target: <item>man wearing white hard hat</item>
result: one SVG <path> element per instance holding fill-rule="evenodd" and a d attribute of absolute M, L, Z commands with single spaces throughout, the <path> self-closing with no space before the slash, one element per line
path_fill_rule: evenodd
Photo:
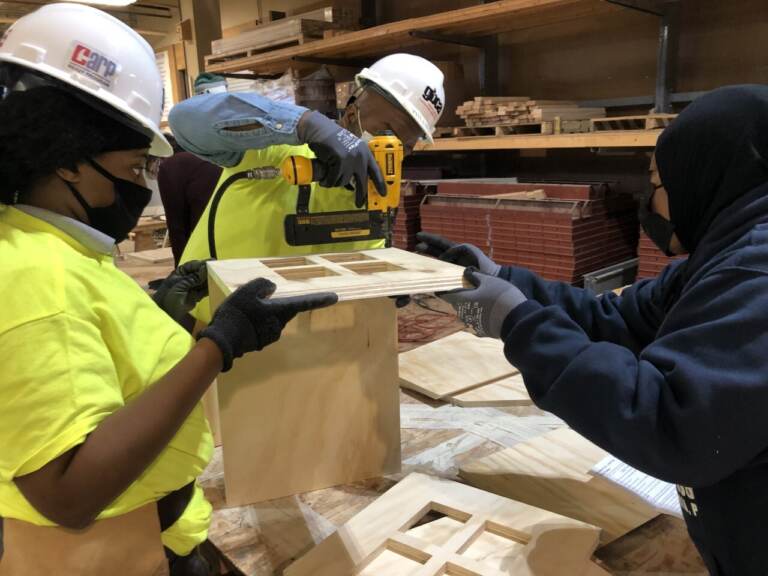
<path fill-rule="evenodd" d="M 384 130 L 392 131 L 403 143 L 405 154 L 410 153 L 419 140 L 431 141 L 433 132 L 444 106 L 443 72 L 428 60 L 411 54 L 394 54 L 383 58 L 356 75 L 357 88 L 338 123 L 315 111 L 282 102 L 274 102 L 255 93 L 210 94 L 194 97 L 174 106 L 168 120 L 179 144 L 187 150 L 225 168 L 219 182 L 220 187 L 234 175 L 257 167 L 278 166 L 289 156 L 316 157 L 329 168 L 323 180 L 312 186 L 310 212 L 344 211 L 362 207 L 369 176 L 382 188 L 381 174 L 364 140 Z M 291 246 L 286 242 L 283 222 L 286 216 L 296 212 L 298 189 L 281 179 L 267 180 L 241 180 L 231 183 L 218 205 L 214 231 L 218 258 L 252 258 L 381 248 L 384 240 L 348 242 L 305 246 Z M 181 261 L 200 260 L 211 257 L 209 246 L 209 205 L 190 238 Z M 211 319 L 208 301 L 204 298 L 192 313 L 202 323 Z"/>
<path fill-rule="evenodd" d="M 245 353 L 258 350 L 277 340 L 284 325 L 298 312 L 332 304 L 337 296 L 328 294 L 288 302 L 269 298 L 275 286 L 262 278 L 242 287 L 220 306 L 214 319 L 194 342 L 165 305 L 182 286 L 186 297 L 198 298 L 207 292 L 203 264 L 192 262 L 163 281 L 155 301 L 113 264 L 113 246 L 128 235 L 152 196 L 143 177 L 150 155 L 167 156 L 172 150 L 158 128 L 162 110 L 162 85 L 152 49 L 135 31 L 111 16 L 90 6 L 51 3 L 17 21 L 0 40 L 0 337 L 0 516 L 4 521 L 1 576 L 150 576 L 208 576 L 212 571 L 199 552 L 210 524 L 211 508 L 195 480 L 210 460 L 214 444 L 199 400 L 217 375 Z"/>

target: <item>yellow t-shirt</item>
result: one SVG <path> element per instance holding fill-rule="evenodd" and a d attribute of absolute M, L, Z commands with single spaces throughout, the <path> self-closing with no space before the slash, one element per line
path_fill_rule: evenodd
<path fill-rule="evenodd" d="M 384 240 L 349 242 L 303 246 L 291 246 L 285 241 L 284 220 L 287 215 L 295 214 L 299 187 L 290 185 L 281 178 L 270 180 L 240 180 L 231 185 L 223 195 L 218 206 L 216 216 L 216 250 L 219 259 L 272 257 L 384 248 Z M 293 155 L 315 157 L 308 146 L 277 145 L 264 149 L 247 151 L 239 165 L 223 170 L 217 188 L 229 177 L 235 173 L 254 168 L 268 166 L 279 166 L 286 157 Z M 355 209 L 354 192 L 341 188 L 324 188 L 314 184 L 310 197 L 310 212 L 323 212 Z M 209 202 L 187 244 L 180 262 L 210 258 L 208 239 Z M 208 298 L 199 303 L 192 314 L 199 320 L 209 323 L 211 316 Z"/>
<path fill-rule="evenodd" d="M 11 207 L 0 206 L 0 301 L 0 447 L 0 517 L 15 518 L 41 526 L 53 524 L 30 505 L 13 482 L 13 478 L 36 471 L 55 458 L 83 442 L 104 418 L 122 407 L 169 371 L 190 350 L 192 338 L 157 306 L 133 280 L 116 268 L 110 255 L 93 251 L 51 224 Z M 143 474 L 98 517 L 103 518 L 118 516 L 150 503 L 194 480 L 207 465 L 213 450 L 212 438 L 201 405 L 197 406 L 174 438 Z M 164 544 L 179 554 L 186 554 L 206 537 L 212 509 L 198 488 L 182 517 L 162 535 Z"/>

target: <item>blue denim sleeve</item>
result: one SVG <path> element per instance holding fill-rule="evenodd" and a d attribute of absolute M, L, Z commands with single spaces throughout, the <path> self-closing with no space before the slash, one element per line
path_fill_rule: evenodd
<path fill-rule="evenodd" d="M 219 93 L 195 96 L 174 106 L 169 115 L 169 124 L 176 140 L 184 149 L 210 162 L 226 167 L 238 165 L 247 149 L 260 149 L 279 144 L 300 145 L 296 131 L 299 119 L 307 109 L 290 103 L 273 101 L 255 93 Z M 236 127 L 255 125 L 260 127 L 247 130 L 232 130 Z"/>

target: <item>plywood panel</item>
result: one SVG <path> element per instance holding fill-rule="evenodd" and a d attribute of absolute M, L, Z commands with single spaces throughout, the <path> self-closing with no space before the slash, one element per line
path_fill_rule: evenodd
<path fill-rule="evenodd" d="M 394 304 L 386 298 L 372 301 L 346 303 L 300 315 L 287 326 L 279 342 L 259 352 L 253 353 L 236 362 L 232 370 L 220 376 L 218 388 L 227 500 L 228 505 L 247 504 L 396 472 L 400 469 L 400 440 L 396 348 L 396 314 Z"/>
<path fill-rule="evenodd" d="M 407 574 L 434 576 L 445 574 L 477 576 L 500 576 L 506 574 L 526 576 L 584 575 L 593 574 L 594 566 L 590 559 L 598 541 L 598 532 L 595 527 L 461 484 L 420 474 L 411 474 L 286 570 L 286 576 L 345 576 L 355 574 L 375 574 L 379 576 L 400 576 Z M 427 515 L 434 512 L 449 517 L 428 525 L 413 527 Z"/>
<path fill-rule="evenodd" d="M 452 290 L 463 286 L 463 267 L 394 248 L 377 250 L 308 256 L 280 258 L 222 260 L 209 262 L 209 270 L 219 278 L 222 284 L 230 291 L 255 278 L 264 277 L 274 282 L 278 286 L 274 296 L 289 296 L 330 291 L 337 292 L 340 301 L 368 299 L 380 297 Z"/>
<path fill-rule="evenodd" d="M 449 399 L 452 404 L 464 407 L 493 407 L 516 406 L 528 406 L 533 404 L 526 388 L 521 374 L 517 374 L 450 397 Z"/>
<path fill-rule="evenodd" d="M 473 485 L 492 492 L 598 526 L 603 529 L 601 541 L 607 544 L 658 515 L 658 512 L 635 496 L 605 480 L 589 475 L 590 469 L 606 455 L 604 451 L 570 429 L 564 428 L 546 434 L 484 458 L 461 466 L 459 475 Z"/>
<path fill-rule="evenodd" d="M 517 373 L 517 369 L 508 362 L 503 352 L 503 342 L 489 338 L 479 338 L 467 332 L 459 332 L 402 354 L 399 359 L 400 373 L 400 386 L 411 389 L 436 399 L 442 399 L 482 385 Z"/>

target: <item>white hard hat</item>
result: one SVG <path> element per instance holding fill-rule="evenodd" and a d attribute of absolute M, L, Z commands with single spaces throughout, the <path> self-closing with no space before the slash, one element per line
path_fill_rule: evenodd
<path fill-rule="evenodd" d="M 140 35 L 125 24 L 108 14 L 93 7 L 72 3 L 59 3 L 46 5 L 16 21 L 0 39 L 0 61 L 14 64 L 26 69 L 47 75 L 106 104 L 103 111 L 116 110 L 137 123 L 135 127 L 153 138 L 150 153 L 156 156 L 171 156 L 172 149 L 159 128 L 163 104 L 163 85 L 152 48 Z"/>
<path fill-rule="evenodd" d="M 355 78 L 358 86 L 362 86 L 367 82 L 373 83 L 395 99 L 423 130 L 425 138 L 431 143 L 434 128 L 442 113 L 445 101 L 444 86 L 444 76 L 441 70 L 431 62 L 421 57 L 403 53 L 399 53 L 384 57 L 376 62 L 369 68 L 364 68 Z"/>

